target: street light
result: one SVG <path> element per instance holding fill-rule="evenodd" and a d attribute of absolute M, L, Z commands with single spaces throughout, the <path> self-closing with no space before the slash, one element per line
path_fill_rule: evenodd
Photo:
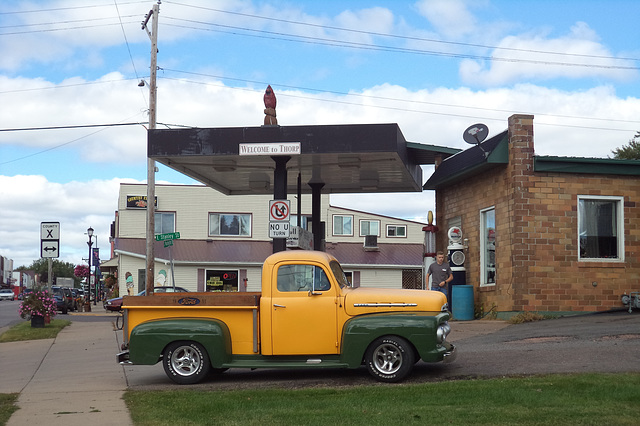
<path fill-rule="evenodd" d="M 91 299 L 91 284 L 90 280 L 91 276 L 92 251 L 92 238 L 94 231 L 95 230 L 91 227 L 90 226 L 87 230 L 87 234 L 89 238 L 88 244 L 89 248 L 89 258 L 88 256 L 89 273 L 87 279 L 87 288 L 88 294 L 89 300 L 88 298 L 88 303 L 90 303 Z M 95 297 L 94 295 L 94 305 L 96 304 Z"/>

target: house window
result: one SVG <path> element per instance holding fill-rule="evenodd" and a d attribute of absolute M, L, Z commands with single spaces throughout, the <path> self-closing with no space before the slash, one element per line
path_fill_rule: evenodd
<path fill-rule="evenodd" d="M 387 229 L 386 236 L 389 237 L 406 237 L 406 225 L 387 225 Z"/>
<path fill-rule="evenodd" d="M 172 213 L 160 212 L 155 212 L 154 217 L 154 234 L 160 234 L 171 233 L 175 232 L 175 213 L 171 212 Z"/>
<path fill-rule="evenodd" d="M 380 235 L 380 221 L 376 220 L 360 220 L 360 236 L 367 236 L 371 235 L 378 236 Z"/>
<path fill-rule="evenodd" d="M 352 224 L 353 220 L 353 216 L 349 215 L 333 215 L 333 235 L 353 235 L 353 229 Z"/>
<path fill-rule="evenodd" d="M 210 213 L 209 218 L 209 236 L 251 236 L 251 214 L 232 214 Z"/>
<path fill-rule="evenodd" d="M 480 267 L 481 276 L 480 285 L 494 285 L 496 281 L 496 261 L 495 252 L 496 248 L 495 215 L 495 208 L 491 207 L 480 212 L 480 262 Z"/>
<path fill-rule="evenodd" d="M 578 224 L 579 246 L 579 260 L 624 260 L 623 197 L 585 196 L 578 196 Z"/>

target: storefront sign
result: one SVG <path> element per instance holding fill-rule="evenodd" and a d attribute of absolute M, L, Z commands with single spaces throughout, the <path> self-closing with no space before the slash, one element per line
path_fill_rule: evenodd
<path fill-rule="evenodd" d="M 131 209 L 136 209 L 134 208 L 142 209 L 146 209 L 147 205 L 147 196 L 137 195 L 127 195 L 126 208 Z M 157 197 L 154 197 L 155 201 L 155 206 L 157 209 Z"/>

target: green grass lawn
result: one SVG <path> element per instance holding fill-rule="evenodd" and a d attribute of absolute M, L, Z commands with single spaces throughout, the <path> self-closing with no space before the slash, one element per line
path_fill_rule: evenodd
<path fill-rule="evenodd" d="M 69 325 L 72 321 L 57 319 L 52 319 L 50 324 L 46 324 L 44 328 L 31 328 L 31 322 L 26 320 L 12 327 L 0 336 L 0 343 L 7 342 L 30 340 L 35 340 L 52 338 L 56 337 L 60 330 Z"/>
<path fill-rule="evenodd" d="M 581 374 L 461 381 L 450 381 L 412 385 L 376 385 L 347 388 L 322 388 L 298 390 L 282 390 L 194 391 L 182 387 L 174 391 L 126 391 L 125 398 L 135 425 L 396 425 L 488 424 L 494 425 L 637 425 L 640 418 L 640 374 Z"/>

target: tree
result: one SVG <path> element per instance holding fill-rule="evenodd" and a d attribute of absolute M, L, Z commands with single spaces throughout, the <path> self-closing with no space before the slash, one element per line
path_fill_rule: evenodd
<path fill-rule="evenodd" d="M 52 263 L 52 272 L 55 277 L 67 277 L 74 278 L 74 265 L 69 262 L 63 262 L 53 258 Z M 41 277 L 42 282 L 48 282 L 48 259 L 44 258 L 39 258 L 41 259 L 34 260 L 27 270 L 32 270 Z"/>
<path fill-rule="evenodd" d="M 612 152 L 615 159 L 636 160 L 640 160 L 640 131 L 630 140 L 628 145 L 623 145 L 622 147 L 614 149 Z"/>

